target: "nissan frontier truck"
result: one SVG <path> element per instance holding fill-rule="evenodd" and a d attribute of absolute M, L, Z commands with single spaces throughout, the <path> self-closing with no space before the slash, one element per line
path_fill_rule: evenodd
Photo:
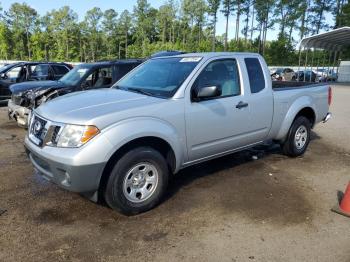
<path fill-rule="evenodd" d="M 112 88 L 86 91 L 66 95 L 50 101 L 35 109 L 30 117 L 28 133 L 25 139 L 26 151 L 34 167 L 46 179 L 67 190 L 80 193 L 95 201 L 103 198 L 110 207 L 125 214 L 132 215 L 150 210 L 159 203 L 167 189 L 169 177 L 182 169 L 195 164 L 258 145 L 271 140 L 280 144 L 283 152 L 288 156 L 295 157 L 303 155 L 309 145 L 312 128 L 317 124 L 330 119 L 329 107 L 332 96 L 330 87 L 325 84 L 314 84 L 299 82 L 276 82 L 272 83 L 269 70 L 262 56 L 252 53 L 195 53 L 168 57 L 152 58 L 134 69 L 116 83 Z"/>

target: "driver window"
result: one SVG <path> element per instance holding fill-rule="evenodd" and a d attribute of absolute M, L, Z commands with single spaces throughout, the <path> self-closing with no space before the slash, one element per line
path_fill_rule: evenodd
<path fill-rule="evenodd" d="M 211 86 L 218 86 L 222 92 L 220 97 L 236 96 L 241 94 L 240 87 L 238 70 L 237 63 L 235 59 L 227 59 L 221 60 L 214 61 L 208 64 L 198 77 L 195 84 L 197 88 L 201 88 Z"/>
<path fill-rule="evenodd" d="M 84 87 L 88 89 L 90 88 L 94 88 L 107 87 L 112 85 L 112 67 L 107 67 L 103 68 L 99 68 L 93 71 L 87 78 L 84 83 Z"/>

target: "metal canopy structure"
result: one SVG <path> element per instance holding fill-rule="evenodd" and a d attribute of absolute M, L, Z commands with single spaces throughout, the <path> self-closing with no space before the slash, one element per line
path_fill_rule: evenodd
<path fill-rule="evenodd" d="M 344 47 L 350 46 L 350 27 L 343 27 L 328 32 L 322 33 L 308 37 L 304 38 L 300 43 L 300 47 L 308 49 L 313 48 L 321 49 L 331 51 L 341 51 L 341 49 L 346 48 Z"/>
<path fill-rule="evenodd" d="M 301 66 L 302 52 L 303 50 L 305 57 L 304 72 L 309 67 L 312 71 L 315 66 L 314 63 L 314 58 L 315 52 L 321 52 L 319 50 L 323 50 L 323 61 L 320 61 L 320 57 L 318 57 L 316 67 L 317 72 L 321 66 L 325 71 L 325 67 L 327 67 L 326 74 L 324 77 L 326 80 L 329 79 L 329 75 L 334 72 L 337 61 L 340 61 L 341 51 L 350 46 L 350 27 L 342 27 L 328 32 L 322 33 L 308 37 L 304 38 L 300 43 L 299 48 L 299 65 L 298 72 Z M 311 49 L 311 59 L 309 59 L 308 55 Z M 308 81 L 307 80 L 304 73 L 304 81 Z M 311 82 L 311 75 L 309 80 Z M 337 76 L 338 74 L 338 68 L 337 70 Z M 327 54 L 328 60 L 326 57 Z"/>

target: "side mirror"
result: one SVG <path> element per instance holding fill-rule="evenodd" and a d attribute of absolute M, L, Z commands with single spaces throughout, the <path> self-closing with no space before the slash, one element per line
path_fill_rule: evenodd
<path fill-rule="evenodd" d="M 220 96 L 222 93 L 220 86 L 207 86 L 203 87 L 200 87 L 195 89 L 194 91 L 194 95 L 193 97 L 194 101 L 199 101 L 201 100 Z"/>
<path fill-rule="evenodd" d="M 7 79 L 7 77 L 6 73 L 1 73 L 0 76 L 1 79 Z"/>

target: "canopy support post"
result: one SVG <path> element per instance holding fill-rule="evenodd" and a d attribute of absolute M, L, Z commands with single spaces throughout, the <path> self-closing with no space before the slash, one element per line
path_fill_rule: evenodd
<path fill-rule="evenodd" d="M 300 44 L 299 51 L 299 62 L 298 66 L 297 79 L 298 83 L 299 81 L 299 75 L 301 63 L 301 53 L 302 49 L 301 51 L 302 48 Z"/>
<path fill-rule="evenodd" d="M 335 75 L 335 66 L 338 53 L 338 51 L 334 51 L 334 56 L 333 65 L 332 72 L 332 76 Z"/>
<path fill-rule="evenodd" d="M 311 66 L 311 70 L 310 75 L 309 82 L 312 82 L 312 74 L 314 59 L 315 50 L 313 47 L 312 51 L 312 55 Z"/>
<path fill-rule="evenodd" d="M 309 48 L 307 49 L 306 50 L 306 56 L 305 60 L 304 73 L 304 77 L 303 82 L 306 82 L 306 69 L 307 65 L 308 55 Z"/>
<path fill-rule="evenodd" d="M 333 52 L 329 51 L 328 62 L 327 73 L 326 78 L 326 82 L 328 82 L 329 73 L 331 61 L 331 57 L 332 53 Z"/>

